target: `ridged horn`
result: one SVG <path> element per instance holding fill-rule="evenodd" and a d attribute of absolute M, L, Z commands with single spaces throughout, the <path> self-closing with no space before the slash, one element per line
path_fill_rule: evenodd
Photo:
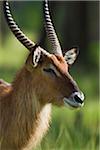
<path fill-rule="evenodd" d="M 57 54 L 62 55 L 62 52 L 60 44 L 55 31 L 52 21 L 50 15 L 48 4 L 48 0 L 44 0 L 43 3 L 43 10 L 45 22 L 45 28 L 49 39 L 51 43 L 53 49 L 53 53 Z"/>
<path fill-rule="evenodd" d="M 3 6 L 5 17 L 9 27 L 17 39 L 30 51 L 32 51 L 35 45 L 35 43 L 30 40 L 20 29 L 14 20 L 11 13 L 10 8 L 8 1 L 9 0 L 5 0 L 4 2 L 3 0 Z"/>

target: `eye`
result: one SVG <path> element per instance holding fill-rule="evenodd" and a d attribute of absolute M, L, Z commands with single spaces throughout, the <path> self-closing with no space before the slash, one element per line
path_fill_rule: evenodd
<path fill-rule="evenodd" d="M 54 70 L 50 68 L 44 68 L 43 71 L 52 75 L 57 76 Z"/>

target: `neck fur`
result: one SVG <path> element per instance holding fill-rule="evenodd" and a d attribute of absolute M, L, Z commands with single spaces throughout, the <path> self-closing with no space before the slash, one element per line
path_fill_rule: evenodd
<path fill-rule="evenodd" d="M 37 144 L 41 139 L 47 130 L 49 126 L 51 110 L 51 104 L 48 104 L 42 105 L 38 99 L 38 97 L 36 94 L 32 80 L 31 74 L 24 68 L 23 68 L 19 74 L 17 76 L 12 85 L 11 97 L 10 101 L 11 101 L 10 109 L 10 113 L 12 114 L 9 121 L 10 124 L 8 128 L 6 133 L 6 137 L 12 139 L 8 140 L 12 142 L 8 144 L 11 145 L 10 149 L 21 150 L 29 150 Z M 9 133 L 10 133 L 10 137 L 9 137 Z M 16 147 L 14 146 L 17 145 Z"/>

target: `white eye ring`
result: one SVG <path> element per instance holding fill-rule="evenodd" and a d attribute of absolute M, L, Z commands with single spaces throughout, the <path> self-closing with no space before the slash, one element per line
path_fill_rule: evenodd
<path fill-rule="evenodd" d="M 50 67 L 53 71 L 54 69 L 54 71 L 58 77 L 62 77 L 61 76 L 60 72 L 56 69 L 54 65 L 51 64 Z"/>
<path fill-rule="evenodd" d="M 43 71 L 44 71 L 51 74 L 51 75 L 54 74 L 52 75 L 57 76 L 54 70 L 50 68 L 46 68 L 46 70 L 44 67 Z"/>

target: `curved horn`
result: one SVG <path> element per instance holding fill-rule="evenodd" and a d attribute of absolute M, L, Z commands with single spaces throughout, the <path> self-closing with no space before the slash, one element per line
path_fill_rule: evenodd
<path fill-rule="evenodd" d="M 50 15 L 48 4 L 48 1 L 46 0 L 44 0 L 43 7 L 44 14 L 45 24 L 46 31 L 49 39 L 53 48 L 53 52 L 56 54 L 62 55 L 62 52 L 60 44 L 58 39 L 54 28 L 51 20 Z"/>
<path fill-rule="evenodd" d="M 31 49 L 32 51 L 35 45 L 35 43 L 33 42 L 26 36 L 25 35 L 20 29 L 14 20 L 11 13 L 8 1 L 7 0 L 3 2 L 3 5 L 5 17 L 7 21 L 9 27 L 15 36 L 27 49 L 31 51 Z"/>

